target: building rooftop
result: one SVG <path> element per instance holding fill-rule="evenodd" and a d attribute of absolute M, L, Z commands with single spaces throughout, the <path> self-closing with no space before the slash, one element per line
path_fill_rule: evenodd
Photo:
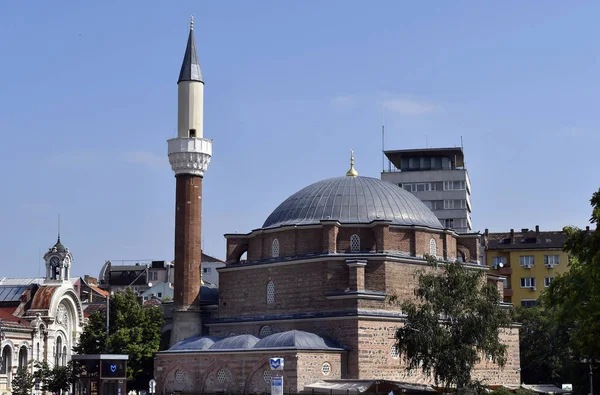
<path fill-rule="evenodd" d="M 429 148 L 397 150 L 386 150 L 384 153 L 390 162 L 398 169 L 402 169 L 402 159 L 414 157 L 446 157 L 450 158 L 453 165 L 452 168 L 460 167 L 464 167 L 464 155 L 462 147 L 451 147 L 449 148 Z"/>
<path fill-rule="evenodd" d="M 263 228 L 272 228 L 291 225 L 304 225 L 317 224 L 321 221 L 338 221 L 344 224 L 364 224 L 379 220 L 390 221 L 394 225 L 421 226 L 439 229 L 444 228 L 433 212 L 420 200 L 416 196 L 392 183 L 369 177 L 350 177 L 346 176 L 323 180 L 308 186 L 290 196 L 274 210 L 263 224 Z"/>
<path fill-rule="evenodd" d="M 566 234 L 562 231 L 540 231 L 537 225 L 535 230 L 523 229 L 519 232 L 512 231 L 500 233 L 489 233 L 487 229 L 484 233 L 484 241 L 488 250 L 521 250 L 526 249 L 533 250 L 552 249 L 563 248 L 566 238 Z"/>

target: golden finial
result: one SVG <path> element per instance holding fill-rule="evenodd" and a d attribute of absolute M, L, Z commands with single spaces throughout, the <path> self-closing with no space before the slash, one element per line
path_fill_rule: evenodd
<path fill-rule="evenodd" d="M 356 177 L 358 176 L 358 172 L 355 170 L 354 165 L 354 152 L 351 148 L 350 152 L 351 154 L 351 158 L 350 163 L 351 167 L 350 168 L 346 174 L 346 176 L 352 177 Z"/>
<path fill-rule="evenodd" d="M 194 26 L 194 18 L 192 14 L 190 21 L 190 30 L 193 30 Z"/>

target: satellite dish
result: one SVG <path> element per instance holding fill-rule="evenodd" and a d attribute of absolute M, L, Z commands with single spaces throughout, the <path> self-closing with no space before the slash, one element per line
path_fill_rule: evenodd
<path fill-rule="evenodd" d="M 504 266 L 504 263 L 500 262 L 499 264 L 498 262 L 498 267 L 501 268 L 505 267 Z"/>

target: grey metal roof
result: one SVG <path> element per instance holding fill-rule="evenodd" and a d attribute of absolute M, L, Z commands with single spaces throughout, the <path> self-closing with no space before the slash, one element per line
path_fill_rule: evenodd
<path fill-rule="evenodd" d="M 249 349 L 254 347 L 254 345 L 260 340 L 256 336 L 246 334 L 229 337 L 221 340 L 214 343 L 210 348 L 210 350 L 222 350 L 245 349 Z"/>
<path fill-rule="evenodd" d="M 206 337 L 192 337 L 179 342 L 172 346 L 169 350 L 172 351 L 199 350 L 205 350 L 210 348 L 220 338 Z"/>
<path fill-rule="evenodd" d="M 330 339 L 308 332 L 296 330 L 292 330 L 284 332 L 276 333 L 268 336 L 260 340 L 253 348 L 282 348 L 305 349 L 325 350 L 330 349 L 343 349 L 342 346 Z"/>
<path fill-rule="evenodd" d="M 361 223 L 369 223 L 376 220 L 387 220 L 396 225 L 414 225 L 440 229 L 444 228 L 437 217 L 417 197 L 394 184 L 370 177 L 338 177 L 317 182 L 295 193 L 288 198 L 275 209 L 263 224 L 263 228 L 272 228 L 288 225 L 301 225 L 316 224 L 323 220 L 335 220 L 346 224 Z"/>
<path fill-rule="evenodd" d="M 193 31 L 193 29 L 191 26 L 189 34 L 185 53 L 179 76 L 178 83 L 184 81 L 196 81 L 203 82 L 203 79 L 197 53 Z"/>

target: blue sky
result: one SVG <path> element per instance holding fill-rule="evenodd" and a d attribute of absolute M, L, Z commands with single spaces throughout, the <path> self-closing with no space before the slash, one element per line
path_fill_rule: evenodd
<path fill-rule="evenodd" d="M 568 225 L 586 226 L 590 215 L 589 199 L 598 186 L 598 147 L 600 143 L 600 103 L 598 2 L 506 1 L 405 2 L 401 1 L 188 1 L 166 2 L 142 0 L 90 2 L 4 2 L 0 7 L 0 150 L 2 189 L 0 196 L 0 244 L 4 262 L 0 277 L 33 276 L 43 273 L 41 255 L 56 241 L 57 217 L 60 212 L 62 241 L 74 254 L 73 274 L 97 274 L 105 260 L 172 259 L 175 180 L 168 163 L 166 140 L 176 135 L 176 82 L 186 43 L 190 15 L 194 13 L 196 39 L 205 82 L 205 137 L 214 138 L 213 157 L 204 181 L 203 232 L 205 252 L 224 259 L 224 233 L 247 232 L 260 226 L 272 210 L 286 197 L 312 182 L 346 173 L 350 148 L 355 150 L 359 174 L 378 178 L 381 167 L 381 136 L 382 110 L 385 106 L 386 148 L 399 149 L 459 145 L 462 135 L 472 186 L 473 223 L 476 230 L 504 231 L 539 225 L 543 231 Z"/>

